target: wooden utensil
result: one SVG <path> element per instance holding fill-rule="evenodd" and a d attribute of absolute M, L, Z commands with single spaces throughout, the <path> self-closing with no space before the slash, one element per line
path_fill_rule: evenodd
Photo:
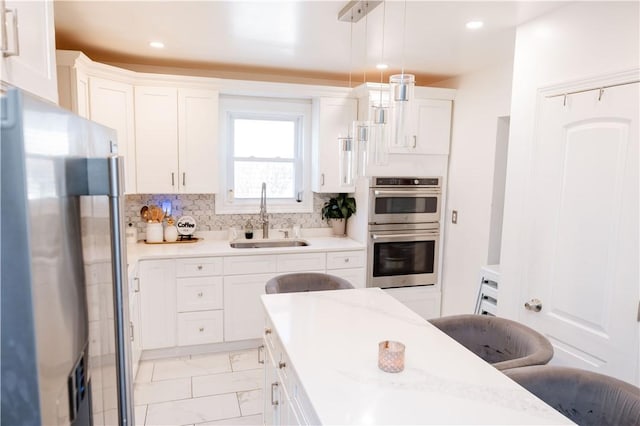
<path fill-rule="evenodd" d="M 149 209 L 146 205 L 142 207 L 140 212 L 141 216 L 142 219 L 146 222 L 148 222 L 150 218 L 149 215 Z"/>

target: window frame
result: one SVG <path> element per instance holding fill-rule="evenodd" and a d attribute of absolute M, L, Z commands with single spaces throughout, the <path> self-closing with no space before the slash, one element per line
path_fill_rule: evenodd
<path fill-rule="evenodd" d="M 233 122 L 237 119 L 248 119 L 294 121 L 296 137 L 293 162 L 295 171 L 294 180 L 294 189 L 300 201 L 295 198 L 267 198 L 267 213 L 309 213 L 313 211 L 313 196 L 310 190 L 311 162 L 311 131 L 312 105 L 310 99 L 269 98 L 221 95 L 219 113 L 220 125 L 220 159 L 219 163 L 221 188 L 215 203 L 215 214 L 258 214 L 260 198 L 237 199 L 233 196 L 234 180 L 234 161 L 242 157 L 234 158 L 233 145 Z M 265 162 L 279 161 L 275 158 L 249 157 L 248 160 L 258 162 L 262 158 Z M 283 160 L 284 163 L 292 160 Z"/>

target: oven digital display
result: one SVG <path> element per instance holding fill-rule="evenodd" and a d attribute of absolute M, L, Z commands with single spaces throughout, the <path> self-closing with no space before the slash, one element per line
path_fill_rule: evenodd
<path fill-rule="evenodd" d="M 435 241 L 430 240 L 428 241 L 401 242 L 376 243 L 373 247 L 374 252 L 373 261 L 373 277 L 385 277 L 402 275 L 423 274 L 430 274 L 434 272 L 435 254 Z"/>

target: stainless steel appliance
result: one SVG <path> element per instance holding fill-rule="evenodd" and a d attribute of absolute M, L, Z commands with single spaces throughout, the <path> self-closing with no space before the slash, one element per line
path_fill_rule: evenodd
<path fill-rule="evenodd" d="M 438 277 L 439 249 L 439 227 L 441 188 L 439 177 L 377 177 L 372 179 L 369 197 L 368 256 L 367 265 L 368 269 L 367 286 L 387 288 L 413 286 L 436 285 Z"/>
<path fill-rule="evenodd" d="M 369 201 L 369 223 L 377 224 L 398 223 L 412 223 L 435 222 L 439 221 L 440 215 L 441 185 L 439 177 L 418 178 L 414 177 L 374 177 L 370 188 Z"/>
<path fill-rule="evenodd" d="M 112 154 L 116 133 L 13 88 L 1 97 L 1 319 L 1 425 L 49 425 L 134 424 L 131 396 L 125 249 L 122 216 L 123 200 L 121 185 L 122 159 Z"/>

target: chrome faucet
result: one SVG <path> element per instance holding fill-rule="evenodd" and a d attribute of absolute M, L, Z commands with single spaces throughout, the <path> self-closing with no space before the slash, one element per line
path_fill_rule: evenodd
<path fill-rule="evenodd" d="M 260 211 L 260 221 L 262 225 L 263 239 L 267 239 L 269 230 L 268 226 L 269 226 L 267 211 L 266 202 L 267 204 L 266 191 L 266 184 L 264 181 L 261 188 Z"/>

